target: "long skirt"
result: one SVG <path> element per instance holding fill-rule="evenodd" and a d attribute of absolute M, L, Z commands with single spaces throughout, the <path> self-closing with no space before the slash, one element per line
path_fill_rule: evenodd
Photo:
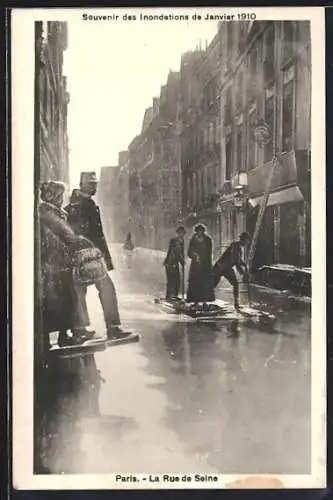
<path fill-rule="evenodd" d="M 179 267 L 177 266 L 166 266 L 166 276 L 167 282 L 166 297 L 167 299 L 178 296 L 180 288 L 180 274 Z"/>
<path fill-rule="evenodd" d="M 213 277 L 212 268 L 192 261 L 190 266 L 188 287 L 187 294 L 187 301 L 196 303 L 199 302 L 210 302 L 215 300 Z"/>

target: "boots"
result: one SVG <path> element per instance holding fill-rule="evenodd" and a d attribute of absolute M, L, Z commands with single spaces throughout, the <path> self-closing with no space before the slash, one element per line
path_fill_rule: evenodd
<path fill-rule="evenodd" d="M 72 337 L 74 345 L 75 344 L 81 344 L 88 340 L 90 340 L 94 338 L 96 334 L 96 332 L 92 330 L 88 330 L 85 328 L 73 328 L 72 331 L 73 337 Z"/>

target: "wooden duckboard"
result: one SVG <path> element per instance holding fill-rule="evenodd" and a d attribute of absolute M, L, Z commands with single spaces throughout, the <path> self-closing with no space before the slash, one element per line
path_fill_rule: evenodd
<path fill-rule="evenodd" d="M 241 311 L 236 311 L 233 305 L 228 302 L 217 299 L 212 304 L 218 307 L 213 311 L 197 311 L 191 309 L 191 305 L 180 299 L 173 300 L 169 300 L 162 298 L 158 298 L 154 300 L 163 310 L 169 312 L 170 314 L 185 315 L 197 321 L 212 321 L 217 320 L 236 321 L 245 321 L 249 319 L 260 321 L 266 320 L 270 322 L 274 321 L 275 317 L 271 314 L 262 311 L 248 306 L 241 306 Z"/>

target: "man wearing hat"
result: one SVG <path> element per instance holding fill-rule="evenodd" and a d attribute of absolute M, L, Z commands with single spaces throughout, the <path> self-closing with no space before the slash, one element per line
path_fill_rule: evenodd
<path fill-rule="evenodd" d="M 222 255 L 216 262 L 213 267 L 214 283 L 214 287 L 216 287 L 223 276 L 233 286 L 234 303 L 235 309 L 239 311 L 239 286 L 237 277 L 234 268 L 234 266 L 243 277 L 245 282 L 248 277 L 248 269 L 245 260 L 244 252 L 250 241 L 250 236 L 247 232 L 243 232 L 240 236 L 239 241 L 232 242 Z"/>
<path fill-rule="evenodd" d="M 184 269 L 184 237 L 186 233 L 185 228 L 181 226 L 176 231 L 176 236 L 171 238 L 169 242 L 168 252 L 164 261 L 164 265 L 166 270 L 167 286 L 166 295 L 166 299 L 170 299 L 178 297 L 180 286 L 181 278 L 180 274 L 179 263 Z"/>
<path fill-rule="evenodd" d="M 81 235 L 89 240 L 102 252 L 108 271 L 114 270 L 114 268 L 112 260 L 104 234 L 99 209 L 92 197 L 96 194 L 98 181 L 95 172 L 82 172 L 80 178 L 80 189 L 76 194 L 76 204 L 67 206 L 65 209 L 68 214 L 68 221 L 76 233 Z M 102 307 L 107 330 L 107 335 L 110 340 L 127 337 L 130 333 L 124 333 L 120 328 L 120 320 L 117 297 L 114 285 L 108 273 L 106 277 L 96 282 L 95 285 L 99 293 L 99 296 Z M 86 301 L 87 287 L 83 287 L 84 291 L 84 296 L 80 299 Z"/>

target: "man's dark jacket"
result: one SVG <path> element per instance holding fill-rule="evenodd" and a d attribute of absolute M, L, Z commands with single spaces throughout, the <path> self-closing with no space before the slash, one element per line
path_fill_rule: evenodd
<path fill-rule="evenodd" d="M 246 264 L 243 260 L 242 255 L 242 245 L 238 241 L 230 244 L 229 246 L 222 255 L 216 262 L 214 266 L 214 271 L 218 270 L 222 272 L 227 269 L 229 270 L 235 265 L 237 269 L 242 275 L 244 271 L 242 267 L 246 268 Z"/>
<path fill-rule="evenodd" d="M 104 234 L 101 220 L 99 207 L 98 207 L 93 199 L 80 196 L 79 203 L 68 205 L 65 209 L 68 214 L 68 222 L 76 233 L 84 236 L 92 242 L 103 254 L 108 270 L 113 270 L 114 268 L 112 260 Z"/>
<path fill-rule="evenodd" d="M 177 237 L 170 238 L 168 250 L 164 263 L 165 266 L 170 267 L 178 266 L 178 264 L 184 265 L 184 241 L 180 241 Z"/>

